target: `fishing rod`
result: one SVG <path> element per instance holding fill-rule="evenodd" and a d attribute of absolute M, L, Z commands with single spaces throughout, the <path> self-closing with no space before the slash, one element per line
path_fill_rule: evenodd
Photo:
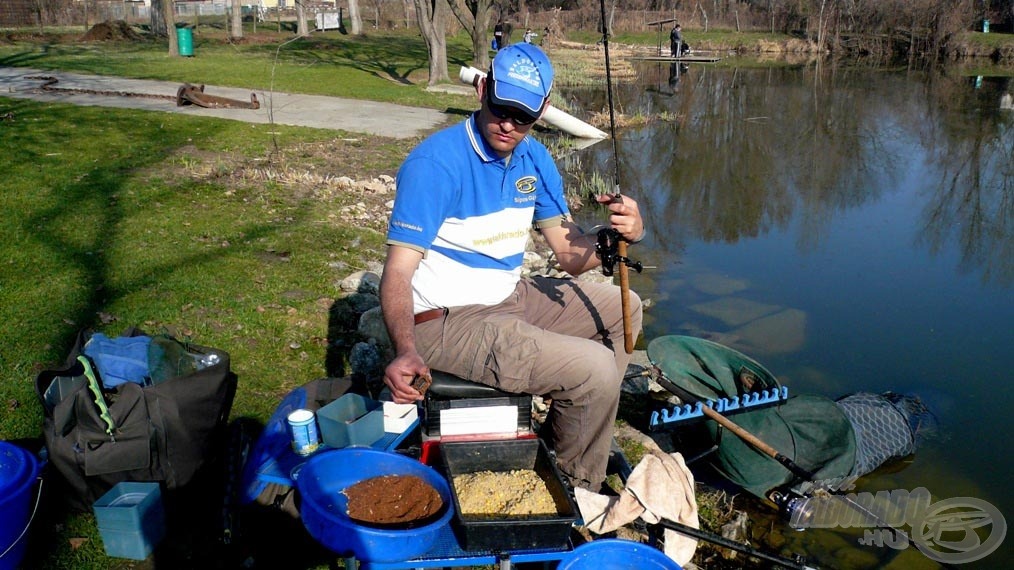
<path fill-rule="evenodd" d="M 624 349 L 627 354 L 632 354 L 634 347 L 634 342 L 630 312 L 630 295 L 628 266 L 631 262 L 627 257 L 627 243 L 614 228 L 599 230 L 597 252 L 600 248 L 603 241 L 610 241 L 615 242 L 617 252 L 614 261 L 619 261 L 619 271 L 621 295 L 621 301 L 624 335 Z M 602 40 L 604 48 L 610 135 L 612 147 L 614 172 L 613 177 L 614 187 L 613 202 L 623 203 L 619 183 L 619 159 L 617 146 L 609 51 L 609 32 L 606 20 L 605 0 L 600 0 L 600 12 L 602 32 Z M 603 273 L 607 276 L 612 276 L 612 265 L 607 265 L 603 255 Z M 633 268 L 640 273 L 642 267 L 638 264 Z"/>
<path fill-rule="evenodd" d="M 706 532 L 668 519 L 661 519 L 659 525 L 665 528 L 696 539 L 706 541 L 744 554 L 753 557 L 793 570 L 815 570 L 815 568 L 807 565 L 802 557 L 797 556 L 793 559 L 764 552 L 749 546 L 715 534 Z"/>

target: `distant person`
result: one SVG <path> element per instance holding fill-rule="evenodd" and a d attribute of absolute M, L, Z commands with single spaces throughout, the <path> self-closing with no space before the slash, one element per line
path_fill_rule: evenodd
<path fill-rule="evenodd" d="M 524 42 L 529 44 L 533 43 L 534 38 L 538 36 L 538 34 L 535 34 L 529 27 L 525 33 L 523 37 Z"/>
<path fill-rule="evenodd" d="M 680 57 L 690 53 L 690 46 L 683 40 L 681 24 L 676 24 L 671 31 L 670 36 L 671 57 Z"/>
<path fill-rule="evenodd" d="M 497 51 L 505 47 L 503 40 L 504 40 L 504 26 L 502 21 L 498 21 L 494 27 L 494 38 L 493 49 Z"/>

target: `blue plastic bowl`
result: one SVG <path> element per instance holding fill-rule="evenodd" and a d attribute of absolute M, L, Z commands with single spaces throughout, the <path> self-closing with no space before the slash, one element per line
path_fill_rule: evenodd
<path fill-rule="evenodd" d="M 634 541 L 617 539 L 602 539 L 580 545 L 557 566 L 557 570 L 681 570 L 681 566 L 657 549 Z"/>
<path fill-rule="evenodd" d="M 436 535 L 450 522 L 453 512 L 449 484 L 437 471 L 415 460 L 395 453 L 366 448 L 328 449 L 314 456 L 299 470 L 296 483 L 301 499 L 300 513 L 304 525 L 311 536 L 325 547 L 340 555 L 354 555 L 357 559 L 370 562 L 397 562 L 409 560 L 423 554 L 432 548 Z M 420 477 L 437 491 L 444 503 L 443 510 L 433 522 L 409 529 L 390 529 L 364 525 L 350 519 L 347 514 L 347 498 L 341 491 L 364 480 L 385 475 L 412 475 Z"/>
<path fill-rule="evenodd" d="M 28 529 L 32 516 L 32 500 L 35 495 L 33 491 L 41 467 L 35 456 L 22 448 L 6 441 L 0 441 L 0 519 L 0 570 L 13 570 L 19 566 L 25 554 L 28 542 Z"/>

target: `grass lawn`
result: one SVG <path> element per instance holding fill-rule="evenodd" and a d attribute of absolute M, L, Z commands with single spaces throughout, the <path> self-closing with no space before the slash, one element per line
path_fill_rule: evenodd
<path fill-rule="evenodd" d="M 273 86 L 275 91 L 344 97 L 444 109 L 449 100 L 447 95 L 424 90 L 428 77 L 428 57 L 425 45 L 418 33 L 388 32 L 352 37 L 333 32 L 320 32 L 303 39 L 293 39 L 292 34 L 261 31 L 238 44 L 228 43 L 220 30 L 195 33 L 194 57 L 169 57 L 165 41 L 148 40 L 105 42 L 80 42 L 74 36 L 55 38 L 51 41 L 17 41 L 7 44 L 0 42 L 0 65 L 28 67 L 86 73 L 268 90 Z M 454 81 L 458 67 L 471 64 L 466 34 L 448 38 L 448 65 Z"/>
<path fill-rule="evenodd" d="M 0 347 L 0 439 L 34 438 L 40 434 L 41 410 L 32 386 L 37 371 L 61 363 L 77 329 L 90 326 L 114 336 L 133 324 L 155 334 L 167 329 L 229 352 L 240 383 L 232 415 L 265 421 L 287 391 L 310 380 L 349 373 L 336 344 L 354 328 L 335 307 L 340 279 L 381 259 L 384 223 L 349 223 L 340 209 L 366 199 L 355 192 L 325 192 L 313 181 L 344 175 L 359 179 L 394 173 L 410 144 L 372 137 L 368 143 L 340 132 L 282 127 L 137 111 L 37 103 L 0 97 L 0 137 L 9 151 L 0 155 L 0 172 L 4 172 L 0 206 L 7 214 L 0 228 L 0 257 L 4 262 L 0 283 L 0 316 L 10 324 Z M 44 545 L 34 552 L 32 567 L 108 568 L 116 561 L 105 557 L 91 517 L 55 513 L 33 525 L 35 541 Z M 91 539 L 75 550 L 69 544 L 77 536 Z M 273 153 L 275 140 L 283 151 Z"/>

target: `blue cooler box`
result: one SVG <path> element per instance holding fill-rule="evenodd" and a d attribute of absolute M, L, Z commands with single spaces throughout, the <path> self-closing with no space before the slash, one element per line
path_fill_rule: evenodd
<path fill-rule="evenodd" d="M 94 503 L 93 510 L 107 556 L 139 560 L 145 560 L 165 535 L 165 518 L 159 484 L 152 482 L 120 482 Z"/>

